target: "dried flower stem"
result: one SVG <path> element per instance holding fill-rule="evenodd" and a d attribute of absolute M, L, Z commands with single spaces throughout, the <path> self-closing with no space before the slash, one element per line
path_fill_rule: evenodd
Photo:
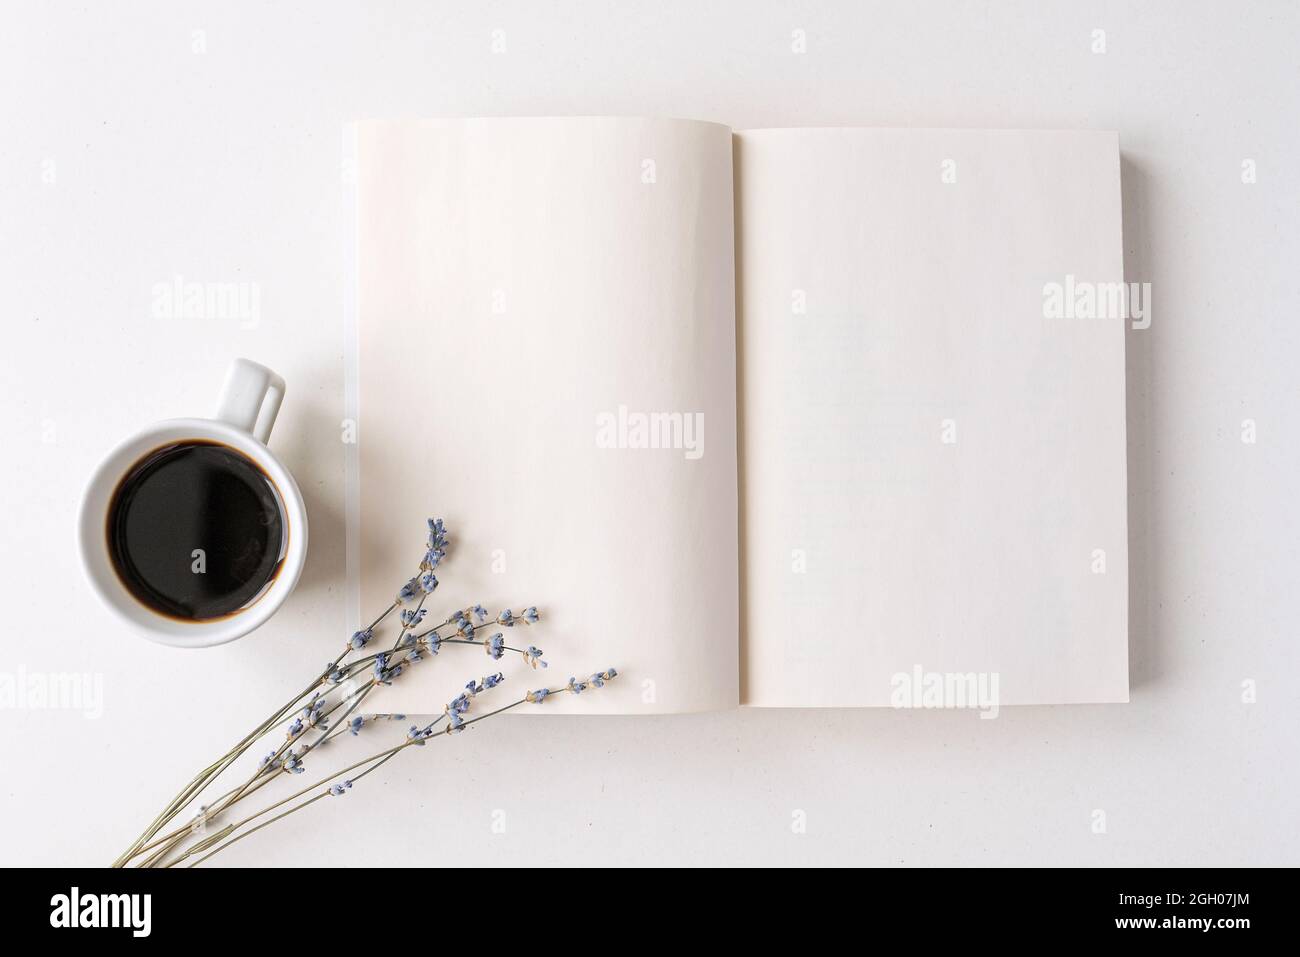
<path fill-rule="evenodd" d="M 370 764 L 363 771 L 350 780 L 354 783 L 370 773 L 405 749 L 435 737 L 446 736 L 451 732 L 445 728 L 419 740 L 408 740 L 385 751 L 379 752 L 325 777 L 244 819 L 228 827 L 235 830 L 271 811 L 328 784 L 349 771 Z M 327 789 L 309 800 L 287 810 L 241 835 L 229 839 L 188 866 L 195 866 L 241 838 L 322 798 L 331 795 Z M 464 722 L 462 728 L 510 710 L 526 703 L 527 699 L 522 698 L 507 705 Z M 172 864 L 179 863 L 190 855 L 186 854 Z"/>
<path fill-rule="evenodd" d="M 257 741 L 294 711 L 301 700 L 321 685 L 352 649 L 346 646 L 344 650 L 312 683 L 288 701 L 215 762 L 199 772 L 191 782 L 177 794 L 120 858 L 114 862 L 113 867 L 121 867 L 144 851 L 146 843 L 152 838 L 198 796 L 212 781 L 229 767 Z M 393 601 L 369 626 L 370 631 L 380 625 L 399 605 Z M 183 828 L 181 834 L 189 829 Z"/>
<path fill-rule="evenodd" d="M 376 686 L 389 684 L 426 655 L 436 655 L 443 644 L 481 645 L 495 662 L 506 652 L 518 654 L 534 669 L 547 666 L 539 649 L 507 646 L 499 632 L 486 641 L 473 637 L 477 627 L 528 625 L 539 620 L 535 607 L 516 617 L 508 608 L 492 618 L 479 604 L 455 613 L 439 625 L 419 631 L 427 597 L 439 584 L 432 573 L 447 551 L 444 523 L 429 520 L 429 546 L 416 577 L 405 583 L 397 597 L 368 627 L 354 634 L 340 654 L 310 683 L 209 766 L 203 769 L 173 798 L 113 866 L 171 867 L 200 855 L 186 866 L 192 867 L 273 822 L 329 796 L 342 796 L 354 784 L 412 745 L 419 746 L 431 738 L 452 735 L 470 725 L 526 703 L 541 703 L 551 695 L 567 691 L 575 695 L 615 677 L 613 668 L 580 681 L 571 677 L 566 687 L 537 689 L 512 703 L 474 718 L 462 718 L 477 695 L 498 685 L 504 677 L 499 673 L 472 682 L 444 709 L 447 725 L 435 732 L 433 722 L 422 729 L 412 726 L 405 741 L 354 763 L 211 834 L 202 834 L 184 850 L 186 839 L 197 833 L 194 824 L 180 826 L 159 835 L 256 743 L 296 712 L 282 741 L 249 777 L 199 810 L 198 824 L 207 825 L 282 775 L 303 772 L 302 759 L 343 732 L 357 733 L 368 721 L 402 719 L 403 715 L 368 715 L 349 719 Z M 344 661 L 374 638 L 374 630 L 402 605 L 401 624 L 390 650 Z M 368 669 L 374 672 L 360 687 L 353 687 L 354 680 Z M 268 814 L 306 796 L 301 802 L 257 823 Z M 351 779 L 331 783 L 357 768 L 363 769 Z M 454 625 L 453 634 L 443 637 L 440 629 Z M 312 730 L 319 732 L 311 741 L 306 739 Z"/>

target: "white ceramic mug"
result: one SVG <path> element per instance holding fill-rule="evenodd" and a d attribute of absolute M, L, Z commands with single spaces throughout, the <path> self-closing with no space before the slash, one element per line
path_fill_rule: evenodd
<path fill-rule="evenodd" d="M 284 379 L 265 367 L 240 357 L 231 363 L 214 419 L 185 418 L 162 421 L 145 429 L 116 447 L 95 471 L 82 498 L 79 523 L 79 542 L 84 568 L 95 591 L 111 610 L 147 638 L 165 644 L 184 647 L 204 647 L 231 641 L 258 628 L 281 606 L 299 579 L 306 557 L 308 525 L 305 504 L 292 476 L 266 446 L 285 392 Z M 109 554 L 108 513 L 115 489 L 136 464 L 161 447 L 193 440 L 219 443 L 238 451 L 255 463 L 276 487 L 286 536 L 279 570 L 260 594 L 249 604 L 228 616 L 206 620 L 182 620 L 159 612 L 141 602 L 123 584 Z"/>

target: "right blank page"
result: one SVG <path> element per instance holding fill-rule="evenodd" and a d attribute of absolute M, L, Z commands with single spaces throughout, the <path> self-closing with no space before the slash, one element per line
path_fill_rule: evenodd
<path fill-rule="evenodd" d="M 746 131 L 736 138 L 737 239 L 742 471 L 742 702 L 760 706 L 878 706 L 960 703 L 927 695 L 936 680 L 977 677 L 1001 704 L 1127 701 L 1127 572 L 1124 324 L 1109 295 L 1123 279 L 1118 141 L 1115 133 L 1067 132 L 811 129 Z"/>

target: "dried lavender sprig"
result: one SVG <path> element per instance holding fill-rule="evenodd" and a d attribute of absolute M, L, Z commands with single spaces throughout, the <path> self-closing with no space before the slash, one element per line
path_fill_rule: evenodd
<path fill-rule="evenodd" d="M 397 747 L 362 760 L 323 779 L 320 783 L 325 783 L 349 771 L 373 761 L 376 762 L 352 780 L 359 780 L 402 749 L 409 746 L 423 745 L 427 739 L 443 734 L 453 733 L 465 725 L 514 707 L 510 705 L 468 722 L 462 721 L 459 716 L 468 710 L 471 698 L 500 684 L 502 676 L 498 674 L 483 679 L 478 683 L 471 681 L 460 696 L 447 706 L 448 726 L 438 733 L 433 731 L 433 721 L 422 730 L 412 725 L 405 742 Z M 223 830 L 223 834 L 229 834 L 234 829 L 313 789 L 316 785 L 312 785 Z M 174 866 L 203 848 L 196 845 L 165 866 Z M 336 790 L 340 786 L 334 785 L 319 797 L 343 794 L 343 790 Z M 300 807 L 315 803 L 313 799 L 303 803 Z M 353 785 L 350 780 L 345 782 L 347 789 Z M 269 823 L 280 818 L 283 814 L 264 823 Z M 261 825 L 246 833 L 260 829 Z M 203 842 L 205 846 L 210 846 L 210 842 Z"/>
<path fill-rule="evenodd" d="M 224 755 L 199 773 L 162 811 L 121 857 L 114 862 L 113 867 L 121 867 L 144 851 L 147 842 L 172 820 L 253 744 L 287 716 L 298 702 L 319 684 L 319 680 L 294 697 L 247 735 Z M 342 654 L 335 663 L 342 659 Z"/>
<path fill-rule="evenodd" d="M 442 644 L 479 645 L 495 660 L 499 660 L 505 651 L 519 654 L 524 662 L 535 668 L 549 666 L 542 658 L 543 652 L 534 646 L 523 649 L 505 645 L 499 641 L 500 635 L 487 640 L 467 638 L 444 638 L 438 635 L 436 628 L 411 637 L 413 644 L 403 644 L 391 655 L 405 655 L 395 662 L 387 653 L 378 653 L 348 664 L 350 669 L 363 662 L 377 663 L 376 671 L 390 673 L 398 666 L 422 660 L 421 652 L 430 648 L 435 655 Z M 377 682 L 373 679 L 323 712 L 322 717 L 327 718 L 340 708 L 345 701 L 351 703 L 341 720 L 347 719 Z M 327 729 L 316 741 L 305 746 L 303 756 L 331 737 Z M 498 621 L 510 618 L 510 611 L 507 609 L 496 617 Z M 539 620 L 535 607 L 529 607 L 532 622 Z M 359 672 L 349 670 L 347 678 Z M 480 611 L 482 606 L 473 606 Z"/>
<path fill-rule="evenodd" d="M 151 855 L 140 862 L 139 867 L 150 867 L 162 862 L 184 840 L 189 827 L 177 829 L 170 837 L 165 837 L 142 848 L 129 851 L 121 860 L 123 864 L 153 848 L 157 848 Z M 218 800 L 214 807 L 203 811 L 205 817 L 215 817 L 238 801 L 247 791 L 249 787 L 263 773 L 260 765 L 258 771 L 248 780 Z M 209 778 L 185 803 L 180 805 L 166 820 L 170 820 L 185 806 L 196 798 L 214 780 L 240 756 L 262 735 L 261 734 L 234 750 L 217 773 Z M 287 716 L 302 699 L 302 694 L 281 709 L 280 720 Z M 285 745 L 274 756 L 280 758 Z M 341 660 L 341 656 L 334 661 L 335 666 Z M 153 830 L 154 835 L 162 827 L 158 827 Z M 271 724 L 263 733 L 270 732 Z"/>
<path fill-rule="evenodd" d="M 192 828 L 183 828 L 142 848 L 141 844 L 164 827 L 270 728 L 293 712 L 309 692 L 313 696 L 293 723 L 284 743 L 270 757 L 276 760 L 264 770 L 297 773 L 302 771 L 301 757 L 333 736 L 328 726 L 328 717 L 346 705 L 343 720 L 354 711 L 376 683 L 389 683 L 410 662 L 418 661 L 431 645 L 434 654 L 442 642 L 481 645 L 492 659 L 499 659 L 506 650 L 518 654 L 534 668 L 546 666 L 539 649 L 507 647 L 500 632 L 485 641 L 473 639 L 475 617 L 484 626 L 489 616 L 479 604 L 458 612 L 440 625 L 419 634 L 418 640 L 410 634 L 424 617 L 423 603 L 438 584 L 432 572 L 445 555 L 447 542 L 442 521 L 429 520 L 430 542 L 418 576 L 404 585 L 397 598 L 370 626 L 354 634 L 343 651 L 307 689 L 300 693 L 199 776 L 166 809 L 116 866 L 152 849 L 158 848 L 141 866 L 163 862 Z M 345 675 L 337 667 L 350 652 L 361 649 L 374 635 L 374 628 L 400 605 L 408 605 L 401 612 L 402 625 L 392 651 L 401 658 L 383 660 L 376 668 L 376 677 L 363 688 L 329 704 L 330 684 L 337 684 L 356 673 L 356 662 L 350 663 Z M 220 798 L 215 806 L 200 808 L 203 821 L 215 817 L 277 776 L 260 770 L 245 783 Z M 531 606 L 519 617 L 506 608 L 491 623 L 511 627 L 538 621 L 536 609 Z M 205 837 L 186 852 L 186 857 L 232 831 L 229 825 L 214 836 Z M 316 740 L 295 748 L 290 745 L 309 729 L 321 731 Z M 457 731 L 462 724 L 458 710 L 451 710 L 445 734 Z M 440 628 L 455 623 L 458 637 L 438 635 Z M 567 691 L 577 694 L 589 685 L 586 681 L 575 684 L 572 678 Z M 523 700 L 543 700 L 551 691 L 543 688 Z M 432 727 L 413 737 L 410 744 L 422 744 Z M 487 688 L 500 679 L 499 675 L 484 680 Z M 599 685 L 600 673 L 591 677 Z M 345 787 L 334 785 L 340 795 Z M 366 660 L 381 659 L 378 654 Z"/>
<path fill-rule="evenodd" d="M 471 638 L 444 638 L 437 633 L 439 629 L 454 622 L 459 624 L 458 634 L 473 634 L 474 628 L 469 616 L 480 617 L 480 625 L 487 621 L 488 615 L 481 605 L 475 605 L 463 612 L 458 612 L 441 624 L 418 635 L 410 634 L 410 644 L 405 643 L 409 632 L 422 620 L 424 597 L 413 611 L 404 610 L 402 614 L 403 627 L 390 653 L 379 653 L 365 658 L 376 665 L 377 680 L 372 680 L 348 698 L 351 703 L 340 719 L 345 721 L 377 683 L 388 683 L 399 674 L 406 663 L 420 660 L 421 642 L 435 654 L 442 643 L 481 645 L 493 660 L 499 660 L 505 651 L 517 652 L 532 668 L 547 667 L 542 651 L 533 646 L 523 649 L 504 645 L 500 633 L 485 641 Z M 540 620 L 535 606 L 529 606 L 521 618 L 514 616 L 509 608 L 498 613 L 493 622 L 510 627 L 518 623 L 531 624 Z M 300 758 L 328 739 L 328 729 L 316 741 L 306 744 Z M 400 661 L 392 662 L 386 655 L 405 654 Z M 341 706 L 341 701 L 323 714 L 328 717 Z M 279 757 L 278 753 L 270 757 L 272 762 Z M 349 669 L 359 663 L 351 662 Z M 392 675 L 387 681 L 384 675 Z M 355 673 L 349 670 L 348 677 Z"/>
<path fill-rule="evenodd" d="M 242 785 L 236 789 L 234 794 L 224 799 L 212 813 L 220 813 L 234 804 L 262 777 L 262 768 L 268 764 L 273 765 L 280 761 L 284 769 L 291 772 L 296 768 L 301 766 L 300 761 L 302 756 L 311 750 L 323 740 L 324 734 L 315 741 L 307 746 L 303 754 L 297 755 L 290 753 L 287 764 L 285 760 L 285 752 L 289 749 L 294 736 L 290 736 L 273 754 L 263 761 L 263 765 Z M 403 637 L 412 626 L 413 622 L 403 614 L 401 629 L 395 642 L 394 648 L 400 646 Z M 343 715 L 344 719 L 356 708 L 373 687 L 373 681 L 361 691 L 347 712 Z M 432 585 L 421 594 L 415 612 L 417 616 L 423 609 L 424 602 L 438 582 L 433 578 Z M 429 578 L 432 580 L 430 558 L 433 546 L 431 540 L 431 551 L 426 553 L 425 561 L 421 563 L 421 569 L 428 569 Z M 386 616 L 398 605 L 403 603 L 403 594 L 399 593 L 398 599 L 393 603 L 379 620 Z M 354 645 L 350 642 L 342 655 L 334 661 L 335 667 Z M 163 850 L 162 855 L 174 848 L 176 841 Z M 156 854 L 153 860 L 161 860 L 161 856 Z M 364 631 L 373 632 L 374 625 Z M 433 527 L 433 519 L 430 523 L 431 531 Z M 414 598 L 416 594 L 412 593 L 409 597 Z M 183 839 L 183 834 L 178 840 Z"/>
<path fill-rule="evenodd" d="M 145 850 L 144 845 L 172 820 L 253 744 L 287 716 L 303 698 L 322 683 L 329 671 L 340 663 L 350 649 L 346 648 L 318 679 L 290 700 L 243 738 L 224 755 L 202 770 L 176 795 L 120 858 L 114 862 L 113 867 L 121 867 Z M 367 627 L 372 630 L 383 622 L 398 605 L 394 601 Z"/>
<path fill-rule="evenodd" d="M 568 684 L 555 689 L 544 688 L 529 692 L 525 697 L 495 710 L 468 720 L 463 720 L 454 726 L 450 720 L 447 726 L 438 731 L 432 731 L 413 737 L 394 747 L 377 753 L 323 778 L 287 797 L 230 826 L 224 841 L 188 866 L 194 867 L 245 837 L 270 824 L 325 797 L 342 796 L 342 791 L 335 791 L 330 787 L 306 801 L 292 807 L 242 834 L 231 836 L 234 831 L 267 813 L 332 782 L 336 778 L 358 768 L 368 765 L 362 772 L 346 781 L 349 788 L 362 778 L 405 749 L 422 744 L 432 738 L 457 733 L 469 726 L 527 703 L 540 704 L 553 694 L 564 693 L 579 694 L 593 687 L 599 688 L 617 676 L 617 671 L 612 668 L 605 671 L 593 673 L 590 677 L 581 681 L 571 677 Z M 455 714 L 454 703 L 448 705 L 447 715 Z M 188 852 L 172 864 L 182 862 L 192 852 Z"/>
<path fill-rule="evenodd" d="M 203 812 L 205 819 L 213 819 L 282 774 L 281 759 L 285 752 L 285 744 L 266 757 L 259 768 L 256 783 L 245 782 L 217 797 L 213 805 L 206 807 Z M 135 849 L 123 858 L 124 862 L 149 851 L 156 851 L 152 857 L 142 862 L 141 866 L 147 866 L 166 855 L 193 829 L 187 824 L 142 847 Z M 372 690 L 374 683 L 373 679 L 361 688 L 337 702 L 322 714 L 328 718 L 346 701 L 353 703 L 344 718 L 356 708 L 364 696 L 358 693 Z M 539 666 L 545 668 L 548 664 L 541 659 L 542 651 L 532 646 L 527 649 L 520 649 L 504 646 L 506 650 L 520 654 L 524 661 L 535 669 Z M 295 755 L 298 762 L 318 746 L 334 736 L 327 731 L 320 738 L 303 746 L 303 750 Z M 437 637 L 438 646 L 444 643 L 487 646 L 490 642 L 474 639 L 454 639 Z M 428 644 L 430 636 L 435 635 L 438 628 L 445 627 L 457 619 L 453 615 L 435 628 L 422 632 L 416 639 Z M 540 619 L 534 607 L 530 606 L 523 618 L 515 617 L 514 622 L 534 623 Z M 308 688 L 282 710 L 279 720 L 283 720 L 312 688 Z M 494 624 L 512 618 L 511 610 L 507 609 L 495 615 Z M 398 649 L 398 654 L 409 654 L 420 646 L 407 645 Z M 384 652 L 349 663 L 349 667 L 364 661 L 372 662 Z M 334 671 L 342 658 L 326 666 L 326 671 Z M 381 621 L 397 606 L 395 602 L 377 621 Z M 273 727 L 269 721 L 270 727 L 263 725 L 261 737 Z M 158 851 L 159 846 L 170 842 L 169 846 Z M 464 616 L 467 612 L 457 612 L 457 616 Z M 470 610 L 483 610 L 477 605 Z M 481 612 L 485 620 L 487 612 Z"/>
<path fill-rule="evenodd" d="M 256 776 L 261 779 L 252 784 L 248 782 L 218 798 L 215 805 L 204 810 L 204 818 L 215 818 L 243 798 L 249 796 L 279 775 L 275 772 L 295 773 L 301 770 L 301 759 L 332 736 L 327 731 L 315 741 L 304 745 L 293 753 L 289 767 L 284 767 L 285 744 L 265 759 Z M 147 867 L 161 862 L 170 853 L 175 850 L 192 829 L 186 825 L 136 853 L 143 853 L 165 843 L 163 847 L 139 865 Z M 533 654 L 533 660 L 529 662 L 535 669 L 539 662 L 544 668 L 547 662 L 540 661 L 541 651 L 531 647 L 525 652 L 521 652 L 525 660 L 529 661 L 529 653 Z M 376 684 L 372 679 L 362 690 L 362 694 L 354 694 L 348 699 L 354 703 L 344 717 L 359 704 L 360 700 Z M 466 639 L 455 643 L 487 645 L 487 642 L 476 641 Z M 536 609 L 530 608 L 532 622 L 537 620 Z M 338 708 L 336 704 L 327 714 Z M 508 618 L 508 611 L 501 614 Z M 411 650 L 411 646 L 407 646 L 404 651 Z M 297 740 L 296 734 L 289 740 Z"/>

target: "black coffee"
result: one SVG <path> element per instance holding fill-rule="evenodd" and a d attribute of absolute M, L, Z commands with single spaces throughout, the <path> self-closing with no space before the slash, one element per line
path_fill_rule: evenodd
<path fill-rule="evenodd" d="M 189 620 L 215 619 L 237 612 L 258 597 L 279 571 L 286 542 L 286 531 L 280 498 L 273 482 L 254 462 L 236 450 L 217 443 L 193 440 L 158 448 L 133 466 L 116 489 L 108 510 L 108 550 L 121 582 L 139 601 L 160 613 Z"/>

